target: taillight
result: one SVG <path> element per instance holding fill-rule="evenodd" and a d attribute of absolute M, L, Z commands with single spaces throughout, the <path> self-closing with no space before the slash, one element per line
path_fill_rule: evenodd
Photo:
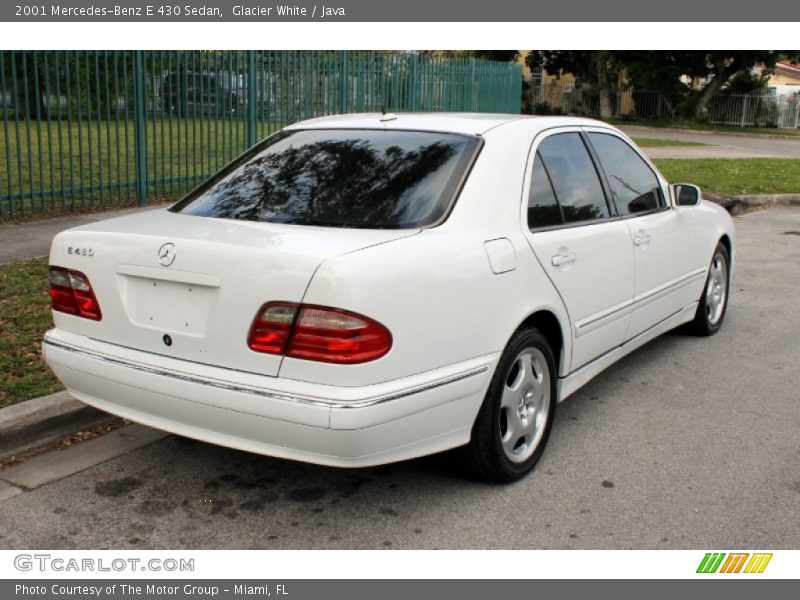
<path fill-rule="evenodd" d="M 253 351 L 284 355 L 295 358 L 341 364 L 354 364 L 366 362 L 382 357 L 390 350 L 392 343 L 391 334 L 383 325 L 365 316 L 340 309 L 321 306 L 277 302 L 264 305 L 257 315 L 251 328 L 248 344 Z"/>
<path fill-rule="evenodd" d="M 88 279 L 83 273 L 73 270 L 57 267 L 50 267 L 49 273 L 50 293 L 52 309 L 58 311 L 98 321 L 102 318 L 99 304 Z"/>
<path fill-rule="evenodd" d="M 249 347 L 254 351 L 275 354 L 283 354 L 285 350 L 298 305 L 289 303 L 268 303 L 261 308 L 252 325 L 248 342 Z"/>
<path fill-rule="evenodd" d="M 305 305 L 300 308 L 289 343 L 287 355 L 296 358 L 344 364 L 361 363 L 377 359 L 386 354 L 391 347 L 392 339 L 388 330 L 382 325 L 366 317 L 338 309 Z"/>

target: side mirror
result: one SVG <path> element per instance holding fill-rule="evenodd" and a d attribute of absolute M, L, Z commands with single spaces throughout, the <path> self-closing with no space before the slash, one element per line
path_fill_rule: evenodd
<path fill-rule="evenodd" d="M 680 183 L 682 184 L 672 184 L 673 196 L 678 206 L 693 206 L 698 205 L 702 197 L 701 190 L 697 185 Z"/>

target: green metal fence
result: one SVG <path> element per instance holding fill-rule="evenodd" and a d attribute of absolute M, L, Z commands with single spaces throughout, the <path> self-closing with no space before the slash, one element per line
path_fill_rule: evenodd
<path fill-rule="evenodd" d="M 521 66 L 516 64 L 402 53 L 330 51 L 255 51 L 227 52 L 149 51 L 2 51 L 0 57 L 0 218 L 29 213 L 145 203 L 153 197 L 174 198 L 182 194 L 259 140 L 291 122 L 333 113 L 388 111 L 470 111 L 516 113 L 520 112 Z"/>

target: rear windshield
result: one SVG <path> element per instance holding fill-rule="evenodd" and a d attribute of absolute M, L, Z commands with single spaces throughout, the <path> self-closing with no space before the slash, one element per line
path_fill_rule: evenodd
<path fill-rule="evenodd" d="M 364 130 L 297 130 L 272 136 L 246 153 L 176 204 L 171 210 L 187 214 L 254 221 L 337 227 L 387 229 L 423 227 L 435 223 L 444 216 L 463 176 L 480 144 L 478 138 L 448 134 L 412 131 Z"/>

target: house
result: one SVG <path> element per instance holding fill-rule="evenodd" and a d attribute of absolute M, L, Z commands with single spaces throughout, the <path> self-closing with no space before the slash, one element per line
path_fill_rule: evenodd
<path fill-rule="evenodd" d="M 800 63 L 791 63 L 787 61 L 779 61 L 776 65 L 774 70 L 768 81 L 768 87 L 776 90 L 777 96 L 800 92 Z"/>

